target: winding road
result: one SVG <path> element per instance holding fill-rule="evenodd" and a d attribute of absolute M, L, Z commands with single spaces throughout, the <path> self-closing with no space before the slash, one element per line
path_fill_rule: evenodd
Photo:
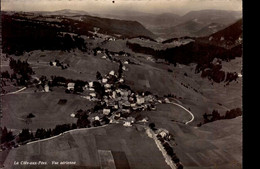
<path fill-rule="evenodd" d="M 171 102 L 169 103 L 177 106 L 183 109 L 191 115 L 191 120 L 190 120 L 184 123 L 186 124 L 186 125 L 190 123 L 194 120 L 194 116 L 193 113 L 181 105 L 177 103 Z"/>
<path fill-rule="evenodd" d="M 100 128 L 107 127 L 108 125 L 109 124 L 101 126 L 96 127 L 86 128 L 75 129 L 67 131 L 64 132 L 58 135 L 47 138 L 34 141 L 28 142 L 27 145 L 39 142 L 41 142 L 54 139 L 58 137 L 67 133 L 71 133 L 77 131 L 88 130 Z"/>
<path fill-rule="evenodd" d="M 4 94 L 1 94 L 1 96 L 6 95 L 15 94 L 20 92 L 28 88 L 26 87 L 24 87 L 16 91 Z"/>

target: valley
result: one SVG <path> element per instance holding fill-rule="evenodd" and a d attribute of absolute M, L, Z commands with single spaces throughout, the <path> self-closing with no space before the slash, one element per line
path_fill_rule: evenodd
<path fill-rule="evenodd" d="M 60 162 L 65 161 L 72 161 L 62 168 L 84 168 L 147 169 L 154 168 L 199 169 L 214 168 L 233 169 L 242 168 L 242 114 L 235 114 L 227 117 L 226 113 L 238 109 L 242 109 L 242 85 L 243 81 L 242 62 L 242 19 L 234 17 L 240 15 L 234 12 L 225 21 L 218 19 L 208 23 L 205 14 L 200 15 L 195 12 L 182 16 L 183 21 L 190 22 L 191 17 L 198 17 L 205 22 L 193 31 L 179 21 L 172 30 L 171 25 L 166 25 L 169 32 L 164 32 L 168 36 L 159 36 L 140 21 L 130 17 L 124 20 L 118 18 L 110 19 L 99 16 L 92 16 L 85 12 L 72 13 L 65 10 L 54 12 L 14 12 L 6 11 L 2 13 L 2 33 L 3 47 L 1 55 L 1 132 L 0 167 L 5 169 L 14 168 L 48 168 L 53 169 L 61 167 L 52 164 L 53 160 Z M 43 161 L 48 165 L 13 165 L 15 161 Z M 159 22 L 163 25 L 164 20 L 154 18 L 150 20 L 143 19 L 150 24 Z M 162 17 L 171 17 L 174 21 L 180 20 L 180 16 L 166 14 Z M 215 31 L 202 30 L 207 24 L 215 28 Z M 200 32 L 199 37 L 194 37 L 194 32 Z M 211 117 L 207 122 L 205 114 Z"/>

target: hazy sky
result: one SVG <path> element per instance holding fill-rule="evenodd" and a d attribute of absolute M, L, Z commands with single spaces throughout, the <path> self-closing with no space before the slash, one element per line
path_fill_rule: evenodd
<path fill-rule="evenodd" d="M 183 14 L 191 10 L 213 9 L 232 10 L 239 11 L 237 10 L 242 10 L 242 0 L 116 0 L 112 3 L 113 0 L 1 0 L 1 6 L 2 10 L 28 11 L 52 11 L 64 9 L 82 10 L 92 12 L 106 13 L 106 12 L 114 10 L 131 10 L 150 13 L 157 13 L 170 12 L 178 14 Z"/>

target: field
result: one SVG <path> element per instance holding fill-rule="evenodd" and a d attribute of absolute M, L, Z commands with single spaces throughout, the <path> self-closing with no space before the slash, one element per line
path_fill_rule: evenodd
<path fill-rule="evenodd" d="M 84 168 L 92 168 L 90 169 L 100 168 L 100 165 L 104 166 L 105 165 L 111 166 L 111 163 L 115 165 L 119 169 L 167 169 L 170 167 L 165 163 L 161 153 L 156 146 L 153 140 L 147 136 L 144 132 L 137 131 L 135 127 L 129 128 L 124 127 L 120 124 L 105 127 L 89 129 L 82 131 L 76 131 L 68 133 L 51 140 L 26 145 L 10 151 L 4 164 L 5 168 L 10 168 L 11 165 L 15 169 L 26 169 L 36 169 L 40 168 L 53 169 L 59 168 L 52 165 L 45 166 L 13 166 L 14 160 L 15 161 L 45 161 L 50 164 L 53 159 L 58 162 L 63 161 L 75 161 L 77 165 L 67 165 L 61 166 L 66 169 L 71 168 L 77 169 Z"/>
<path fill-rule="evenodd" d="M 158 43 L 153 41 L 147 40 L 143 40 L 139 38 L 132 38 L 134 39 L 130 39 L 129 42 L 132 43 L 141 45 L 143 47 L 147 47 L 152 48 L 156 50 L 164 50 L 168 48 L 172 48 L 178 46 L 190 43 L 190 42 L 195 41 L 191 39 L 181 40 L 169 43 L 161 44 L 163 43 Z"/>
<path fill-rule="evenodd" d="M 151 112 L 147 114 L 151 121 L 155 123 L 157 128 L 162 128 L 167 129 L 170 133 L 174 135 L 174 138 L 177 145 L 174 146 L 174 150 L 180 159 L 180 160 L 187 169 L 206 169 L 211 168 L 216 169 L 220 168 L 227 169 L 237 169 L 242 168 L 242 118 L 238 117 L 234 119 L 228 120 L 222 120 L 203 125 L 202 127 L 194 127 L 179 123 L 170 121 L 170 119 L 163 121 L 155 115 L 157 113 Z"/>
<path fill-rule="evenodd" d="M 86 41 L 87 52 L 83 52 L 76 49 L 69 52 L 60 51 L 36 50 L 25 53 L 21 56 L 9 55 L 13 58 L 28 62 L 35 73 L 32 78 L 36 79 L 45 76 L 50 80 L 52 76 L 60 76 L 68 79 L 88 81 L 96 81 L 97 70 L 103 76 L 113 70 L 117 72 L 120 65 L 115 61 L 111 61 L 107 57 L 101 58 L 106 54 L 100 53 L 95 56 L 92 49 L 99 47 L 110 52 L 122 52 L 130 53 L 130 56 L 111 55 L 112 59 L 121 60 L 125 69 L 122 75 L 126 84 L 135 92 L 142 92 L 149 91 L 160 98 L 170 95 L 175 96 L 174 101 L 192 112 L 195 118 L 190 124 L 184 124 L 193 117 L 187 111 L 173 104 L 156 104 L 156 110 L 136 112 L 131 115 L 135 116 L 148 117 L 149 123 L 153 122 L 157 128 L 163 128 L 173 134 L 176 144 L 172 147 L 185 169 L 236 169 L 242 167 L 242 116 L 229 120 L 219 120 L 197 127 L 198 123 L 203 122 L 203 114 L 216 110 L 222 115 L 229 110 L 242 107 L 242 77 L 228 84 L 226 82 L 216 83 L 201 77 L 201 73 L 195 73 L 196 64 L 184 65 L 179 64 L 173 65 L 161 59 L 157 60 L 151 56 L 134 52 L 126 46 L 127 40 L 154 49 L 162 49 L 175 46 L 175 43 L 165 44 L 137 39 L 118 39 L 114 41 L 106 41 L 103 37 L 89 38 L 82 36 Z M 47 140 L 25 145 L 9 150 L 0 151 L 0 164 L 4 164 L 4 168 L 25 169 L 54 169 L 58 168 L 67 169 L 95 169 L 99 168 L 106 169 L 169 169 L 164 158 L 153 140 L 147 136 L 143 128 L 136 124 L 131 127 L 124 127 L 120 124 L 109 124 L 109 125 L 96 128 L 74 130 Z M 80 109 L 85 110 L 92 108 L 95 104 L 75 94 L 65 94 L 65 87 L 53 87 L 50 92 L 35 91 L 35 86 L 21 87 L 13 86 L 9 80 L 4 88 L 8 92 L 13 92 L 20 89 L 25 89 L 20 92 L 1 95 L 2 109 L 1 127 L 5 126 L 10 130 L 18 132 L 25 128 L 35 131 L 39 128 L 49 129 L 61 124 L 70 123 L 75 123 L 77 119 L 69 116 Z M 222 71 L 241 73 L 242 65 L 242 58 L 237 58 L 228 62 L 222 60 Z M 31 165 L 19 165 L 13 166 L 14 162 L 29 161 L 34 162 L 45 161 L 49 165 Z M 77 163 L 74 165 L 65 165 L 61 166 L 51 165 L 52 161 L 70 161 Z M 69 67 L 65 69 L 49 64 L 56 60 Z M 1 69 L 11 72 L 6 59 L 1 65 Z M 59 104 L 60 99 L 66 99 L 67 103 Z M 34 118 L 28 118 L 28 114 L 34 114 Z M 97 116 L 96 112 L 90 116 Z M 128 64 L 124 62 L 130 60 Z"/>
<path fill-rule="evenodd" d="M 18 57 L 16 59 L 27 60 L 30 64 L 35 72 L 35 76 L 39 77 L 43 75 L 47 77 L 56 76 L 60 76 L 76 80 L 91 81 L 96 80 L 96 74 L 98 70 L 102 74 L 106 74 L 113 70 L 118 70 L 118 63 L 109 62 L 99 57 L 92 54 L 88 55 L 88 53 L 84 53 L 79 51 L 72 52 L 50 51 L 33 51 L 35 52 L 27 53 L 23 57 Z M 69 64 L 69 68 L 62 70 L 60 67 L 50 66 L 50 62 L 55 60 L 56 59 L 65 64 Z"/>
<path fill-rule="evenodd" d="M 190 120 L 191 119 L 191 115 L 187 112 L 181 108 L 175 105 L 169 104 L 158 104 L 157 106 L 156 104 L 157 110 L 155 111 L 147 111 L 141 112 L 142 117 L 143 116 L 147 116 L 149 117 L 151 122 L 160 123 L 164 124 L 162 123 L 172 124 L 176 121 L 179 122 L 184 123 Z"/>
<path fill-rule="evenodd" d="M 132 65 L 128 67 L 128 71 L 124 73 L 129 85 L 134 89 L 138 91 L 149 91 L 159 96 L 165 96 L 163 95 L 173 94 L 179 98 L 178 100 L 186 109 L 190 108 L 196 118 L 192 124 L 196 125 L 203 120 L 201 116 L 205 113 L 211 113 L 214 109 L 219 111 L 220 114 L 224 114 L 228 110 L 230 110 L 239 107 L 241 108 L 242 98 L 242 78 L 238 78 L 237 82 L 232 81 L 230 85 L 225 85 L 225 83 L 216 83 L 212 84 L 208 79 L 202 79 L 199 74 L 195 74 L 195 65 L 191 65 L 187 66 L 178 64 L 175 68 L 171 63 L 170 65 L 164 64 L 158 64 L 144 60 L 139 58 L 143 64 L 141 65 Z M 229 64 L 223 61 L 223 69 L 228 69 L 227 67 L 232 64 L 235 71 L 241 70 L 241 59 L 231 60 Z M 169 68 L 174 72 L 167 72 Z M 184 75 L 186 72 L 186 76 Z"/>
<path fill-rule="evenodd" d="M 166 104 L 162 104 L 157 106 L 157 110 L 148 112 L 141 112 L 142 116 L 147 116 L 149 119 L 149 121 L 155 123 L 155 128 L 163 128 L 169 131 L 174 137 L 176 145 L 174 146 L 174 150 L 182 163 L 188 169 L 206 169 L 211 168 L 215 169 L 219 168 L 228 169 L 235 169 L 242 168 L 242 117 L 238 117 L 234 119 L 228 120 L 221 120 L 206 124 L 200 127 L 195 127 L 181 123 L 190 119 L 189 114 L 181 109 L 173 105 Z"/>
<path fill-rule="evenodd" d="M 175 125 L 173 128 L 177 144 L 176 148 L 176 152 L 186 168 L 196 169 L 213 167 L 214 168 L 233 169 L 231 168 L 237 169 L 242 168 L 242 119 L 243 118 L 239 117 L 231 120 L 223 120 L 210 123 L 203 126 L 199 128 L 192 128 L 182 125 Z"/>
<path fill-rule="evenodd" d="M 80 109 L 85 109 L 92 108 L 94 105 L 93 101 L 92 103 L 83 98 L 78 95 L 66 94 L 63 89 L 59 88 L 55 88 L 53 92 L 36 92 L 35 94 L 33 90 L 28 89 L 16 94 L 8 95 L 2 97 L 2 103 L 3 117 L 1 120 L 1 126 L 5 126 L 10 129 L 16 129 L 20 130 L 26 128 L 28 128 L 34 131 L 39 128 L 53 128 L 59 124 L 71 123 L 75 123 L 76 119 L 71 117 L 70 114 L 75 112 Z M 60 99 L 66 99 L 67 103 L 63 105 L 58 104 Z M 36 116 L 30 119 L 26 118 L 31 113 Z"/>

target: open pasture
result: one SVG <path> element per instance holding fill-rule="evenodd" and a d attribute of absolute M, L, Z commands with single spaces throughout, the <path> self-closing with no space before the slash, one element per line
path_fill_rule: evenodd
<path fill-rule="evenodd" d="M 135 129 L 135 127 L 129 128 L 124 127 L 120 124 L 98 128 L 94 128 L 78 131 L 73 131 L 53 139 L 46 141 L 25 145 L 10 151 L 4 163 L 4 168 L 25 169 L 41 169 L 41 166 L 21 166 L 23 165 L 16 166 L 12 165 L 14 161 L 38 161 L 40 160 L 48 162 L 50 164 L 52 160 L 57 161 L 73 161 L 77 163 L 74 165 L 64 165 L 64 168 L 79 169 L 82 167 L 94 169 L 102 167 L 99 165 L 107 165 L 112 163 L 118 169 L 169 169 L 170 167 L 166 164 L 162 155 L 156 146 L 153 140 L 146 135 L 145 132 L 140 132 Z M 44 168 L 51 169 L 56 169 L 54 165 L 48 165 Z"/>

